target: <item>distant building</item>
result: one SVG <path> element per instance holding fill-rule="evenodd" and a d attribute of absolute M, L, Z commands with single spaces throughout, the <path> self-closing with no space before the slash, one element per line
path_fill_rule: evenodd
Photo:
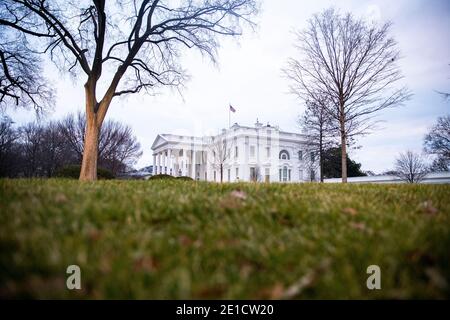
<path fill-rule="evenodd" d="M 151 148 L 153 152 L 153 166 L 155 174 L 167 174 L 175 176 L 188 176 L 198 180 L 215 181 L 220 181 L 220 167 L 222 166 L 223 178 L 224 182 L 247 181 L 258 181 L 299 182 L 315 180 L 318 176 L 317 166 L 311 164 L 319 162 L 315 154 L 307 151 L 306 136 L 299 134 L 282 131 L 277 127 L 261 124 L 258 120 L 254 127 L 242 126 L 236 123 L 229 129 L 215 136 L 194 137 L 169 134 L 158 134 Z M 221 161 L 217 156 L 217 147 L 224 145 L 225 160 Z"/>

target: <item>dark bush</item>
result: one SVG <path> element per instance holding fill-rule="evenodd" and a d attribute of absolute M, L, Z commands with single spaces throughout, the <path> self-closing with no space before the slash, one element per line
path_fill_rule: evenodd
<path fill-rule="evenodd" d="M 156 174 L 158 175 L 154 175 L 149 178 L 149 180 L 163 180 L 170 179 L 174 179 L 176 178 L 172 176 L 167 174 Z"/>
<path fill-rule="evenodd" d="M 63 178 L 67 178 L 78 179 L 80 174 L 81 166 L 79 165 L 69 165 L 60 169 L 56 174 L 57 177 Z M 98 179 L 115 179 L 114 174 L 110 171 L 106 169 L 98 167 L 97 172 Z"/>
<path fill-rule="evenodd" d="M 188 176 L 180 176 L 175 178 L 178 180 L 189 181 L 193 181 L 194 179 Z"/>

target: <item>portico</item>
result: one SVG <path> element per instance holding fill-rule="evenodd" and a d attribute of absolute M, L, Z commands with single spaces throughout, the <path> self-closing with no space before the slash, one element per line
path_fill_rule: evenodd
<path fill-rule="evenodd" d="M 205 147 L 202 138 L 165 134 L 158 135 L 152 147 L 153 151 L 153 162 L 154 174 L 166 174 L 174 176 L 188 176 L 194 179 L 202 179 L 206 170 Z"/>

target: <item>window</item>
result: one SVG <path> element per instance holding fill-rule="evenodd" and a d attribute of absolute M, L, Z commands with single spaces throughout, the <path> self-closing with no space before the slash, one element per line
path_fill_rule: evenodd
<path fill-rule="evenodd" d="M 291 181 L 291 169 L 289 169 L 288 172 L 288 181 Z"/>
<path fill-rule="evenodd" d="M 303 154 L 301 150 L 299 151 L 298 152 L 298 159 L 301 160 L 303 159 Z"/>
<path fill-rule="evenodd" d="M 267 158 L 270 158 L 271 154 L 271 152 L 269 151 L 271 151 L 270 148 L 271 147 L 266 147 L 266 154 Z"/>
<path fill-rule="evenodd" d="M 232 181 L 231 180 L 231 169 L 228 169 L 228 182 Z"/>
<path fill-rule="evenodd" d="M 237 168 L 235 169 L 236 173 L 235 171 L 236 175 L 236 180 L 240 179 L 239 178 L 239 168 Z"/>
<path fill-rule="evenodd" d="M 256 169 L 255 167 L 250 167 L 250 179 L 251 181 L 255 181 L 257 180 Z"/>
<path fill-rule="evenodd" d="M 270 168 L 265 168 L 265 182 L 270 182 Z"/>
<path fill-rule="evenodd" d="M 315 156 L 314 152 L 310 152 L 310 156 L 311 162 L 314 162 L 315 160 Z"/>
<path fill-rule="evenodd" d="M 255 146 L 250 146 L 250 157 L 255 157 Z"/>
<path fill-rule="evenodd" d="M 239 157 L 238 156 L 238 146 L 235 146 L 235 158 Z"/>
<path fill-rule="evenodd" d="M 311 181 L 315 181 L 315 172 L 312 168 L 310 174 Z"/>
<path fill-rule="evenodd" d="M 303 179 L 303 171 L 301 168 L 299 171 L 299 181 L 302 181 Z"/>
<path fill-rule="evenodd" d="M 283 169 L 283 174 L 282 181 L 287 181 L 288 177 L 288 170 L 286 166 L 284 166 Z"/>
<path fill-rule="evenodd" d="M 249 136 L 245 136 L 245 144 L 249 144 Z"/>
<path fill-rule="evenodd" d="M 279 154 L 279 159 L 284 160 L 288 160 L 290 159 L 289 154 L 286 150 L 281 150 Z"/>
<path fill-rule="evenodd" d="M 216 171 L 213 172 L 214 180 L 215 182 L 216 180 Z"/>
<path fill-rule="evenodd" d="M 282 179 L 282 170 L 280 167 L 279 172 L 279 180 L 281 183 Z"/>

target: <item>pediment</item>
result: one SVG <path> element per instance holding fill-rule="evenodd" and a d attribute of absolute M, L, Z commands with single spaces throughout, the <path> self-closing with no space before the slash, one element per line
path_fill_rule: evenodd
<path fill-rule="evenodd" d="M 163 145 L 167 143 L 168 142 L 162 135 L 158 134 L 158 135 L 155 139 L 151 147 L 152 150 L 154 150 Z"/>

